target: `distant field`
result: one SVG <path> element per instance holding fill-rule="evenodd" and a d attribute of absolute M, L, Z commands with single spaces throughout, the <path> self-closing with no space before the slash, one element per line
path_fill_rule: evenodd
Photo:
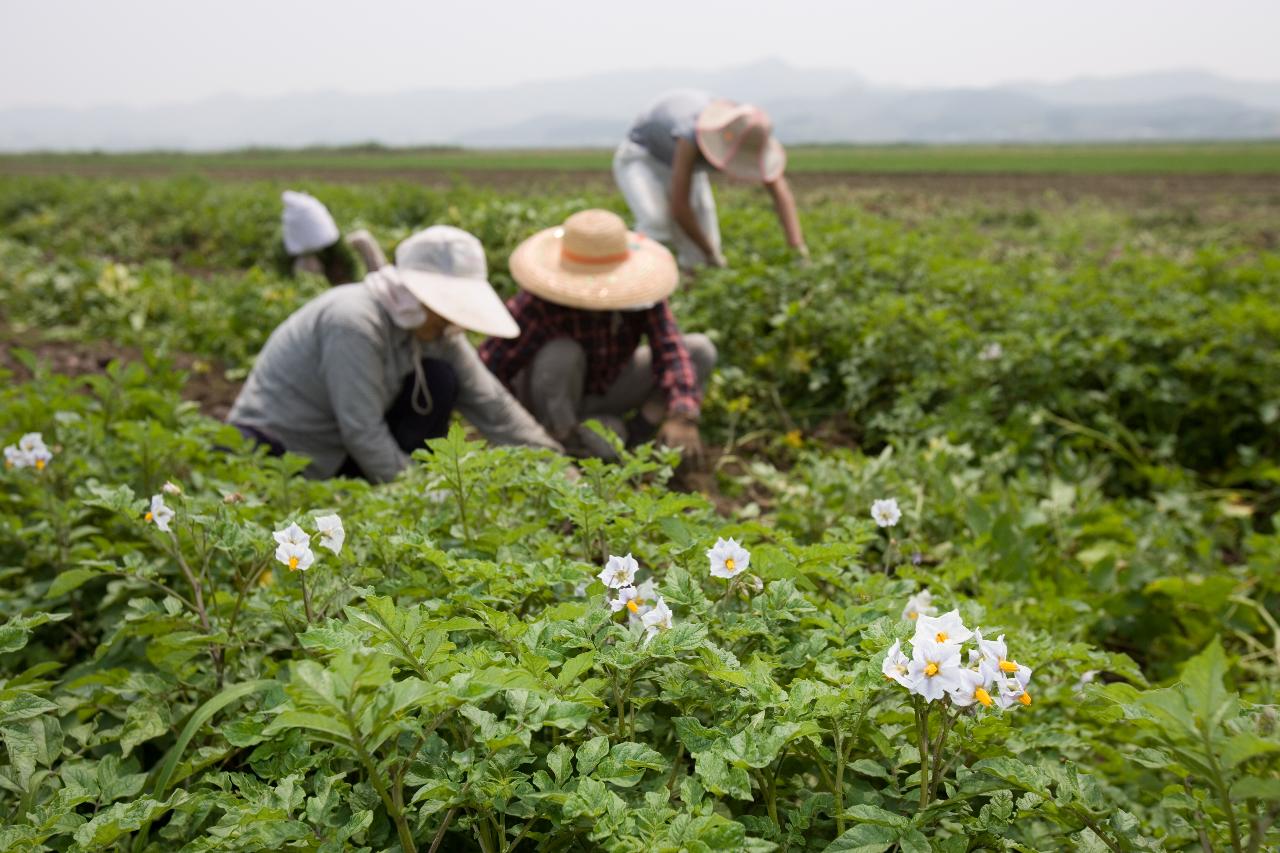
<path fill-rule="evenodd" d="M 1280 174 L 1280 144 L 1280 140 L 1251 143 L 1045 145 L 867 146 L 790 146 L 790 171 L 799 173 L 914 174 L 1213 175 Z M 552 171 L 603 172 L 610 168 L 610 150 L 503 150 L 367 149 L 340 149 L 239 151 L 213 154 L 148 153 L 115 155 L 93 154 L 37 154 L 0 156 L 0 172 L 56 171 L 165 172 L 186 170 L 243 173 L 305 172 L 530 172 Z"/>

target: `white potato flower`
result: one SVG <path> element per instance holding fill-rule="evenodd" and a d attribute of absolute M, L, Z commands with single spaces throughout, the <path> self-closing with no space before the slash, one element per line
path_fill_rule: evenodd
<path fill-rule="evenodd" d="M 710 562 L 710 572 L 713 577 L 731 579 L 744 571 L 749 567 L 750 553 L 732 538 L 726 539 L 718 538 L 714 546 L 706 552 Z"/>
<path fill-rule="evenodd" d="M 41 433 L 27 433 L 22 436 L 16 445 L 11 445 L 4 448 L 5 467 L 18 469 L 34 467 L 38 471 L 43 471 L 52 457 L 52 453 L 45 444 Z"/>
<path fill-rule="evenodd" d="M 976 635 L 976 640 L 981 657 L 980 665 L 982 673 L 988 684 L 994 683 L 998 680 L 1018 673 L 1020 669 L 1027 669 L 1009 659 L 1007 648 L 1003 633 L 995 640 L 988 640 L 983 638 L 979 630 Z"/>
<path fill-rule="evenodd" d="M 672 613 L 662 596 L 658 596 L 652 608 L 642 616 L 642 623 L 646 631 L 646 644 L 661 631 L 667 630 L 672 627 Z"/>
<path fill-rule="evenodd" d="M 937 609 L 932 603 L 932 593 L 927 589 L 923 589 L 907 601 L 902 613 L 902 618 L 913 622 L 922 616 L 937 614 Z"/>
<path fill-rule="evenodd" d="M 340 553 L 345 541 L 345 531 L 340 517 L 335 514 L 317 517 L 315 520 L 320 537 L 320 546 L 326 548 L 336 555 Z"/>
<path fill-rule="evenodd" d="M 293 571 L 308 569 L 314 562 L 315 558 L 310 546 L 311 538 L 297 523 L 292 523 L 284 530 L 275 532 L 273 536 L 278 545 L 275 554 L 276 559 Z"/>
<path fill-rule="evenodd" d="M 1000 707 L 1005 709 L 1013 707 L 1019 704 L 1029 707 L 1032 703 L 1032 698 L 1027 689 L 1033 670 L 1024 666 L 1019 666 L 1016 672 L 999 680 L 997 693 L 995 698 Z"/>
<path fill-rule="evenodd" d="M 170 496 L 179 496 L 183 493 L 181 487 L 170 481 L 166 481 L 161 488 L 161 492 Z"/>
<path fill-rule="evenodd" d="M 145 521 L 154 523 L 158 529 L 164 532 L 171 532 L 170 523 L 174 517 L 174 511 L 165 504 L 162 495 L 157 494 L 152 496 L 149 510 L 144 517 Z"/>
<path fill-rule="evenodd" d="M 908 675 L 910 660 L 901 650 L 901 640 L 895 640 L 894 644 L 888 650 L 882 664 L 882 672 L 887 679 L 894 681 L 904 687 L 910 687 Z"/>
<path fill-rule="evenodd" d="M 959 615 L 958 610 L 952 610 L 940 616 L 920 615 L 916 621 L 915 636 L 912 644 L 919 642 L 922 638 L 931 640 L 938 643 L 948 643 L 961 644 L 973 637 L 973 632 L 965 627 Z"/>
<path fill-rule="evenodd" d="M 617 590 L 618 594 L 616 598 L 609 600 L 610 609 L 616 613 L 626 608 L 631 614 L 637 614 L 645 602 L 636 586 L 627 586 Z"/>
<path fill-rule="evenodd" d="M 952 701 L 956 706 L 967 707 L 977 702 L 985 707 L 992 707 L 994 701 L 986 688 L 987 684 L 980 671 L 966 668 L 959 671 L 959 685 L 950 693 Z"/>
<path fill-rule="evenodd" d="M 999 342 L 990 342 L 979 353 L 978 358 L 982 361 L 996 361 L 1003 357 L 1004 352 L 1002 346 Z"/>
<path fill-rule="evenodd" d="M 598 577 L 607 588 L 618 589 L 634 585 L 634 576 L 639 567 L 636 561 L 629 552 L 628 554 L 622 557 L 611 555 Z"/>
<path fill-rule="evenodd" d="M 926 638 L 921 638 L 913 644 L 913 656 L 908 668 L 909 690 L 929 701 L 939 701 L 960 687 L 960 674 L 963 670 L 960 659 L 960 645 L 953 643 L 938 643 Z"/>
<path fill-rule="evenodd" d="M 871 516 L 879 527 L 886 528 L 895 526 L 901 518 L 901 512 L 895 498 L 874 500 L 871 510 Z"/>

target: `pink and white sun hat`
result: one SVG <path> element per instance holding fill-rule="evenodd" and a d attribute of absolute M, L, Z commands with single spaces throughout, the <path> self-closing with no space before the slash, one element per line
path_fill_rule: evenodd
<path fill-rule="evenodd" d="M 707 161 L 714 167 L 736 178 L 757 183 L 771 183 L 783 175 L 786 163 L 786 153 L 781 143 L 774 137 L 772 122 L 762 108 L 721 99 L 712 102 L 699 114 L 695 127 L 695 134 L 698 147 Z"/>
<path fill-rule="evenodd" d="M 321 201 L 306 193 L 285 190 L 282 196 L 284 206 L 282 216 L 283 240 L 287 253 L 293 257 L 318 251 L 336 243 L 340 237 L 339 229 L 327 207 Z"/>

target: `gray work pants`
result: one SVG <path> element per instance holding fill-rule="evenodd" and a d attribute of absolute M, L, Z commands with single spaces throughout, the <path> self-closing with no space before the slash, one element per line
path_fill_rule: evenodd
<path fill-rule="evenodd" d="M 602 394 L 586 394 L 584 389 L 587 366 L 586 352 L 579 343 L 569 338 L 556 338 L 543 345 L 528 367 L 517 376 L 515 383 L 519 399 L 549 433 L 571 449 L 593 455 L 610 456 L 600 438 L 581 426 L 585 420 L 596 420 L 619 435 L 625 443 L 628 439 L 626 420 L 633 413 L 640 413 L 648 424 L 658 424 L 666 413 L 666 398 L 653 373 L 651 348 L 645 345 L 638 347 L 613 384 Z M 717 353 L 714 343 L 704 334 L 687 334 L 682 337 L 694 366 L 699 386 L 704 388 L 716 361 Z"/>

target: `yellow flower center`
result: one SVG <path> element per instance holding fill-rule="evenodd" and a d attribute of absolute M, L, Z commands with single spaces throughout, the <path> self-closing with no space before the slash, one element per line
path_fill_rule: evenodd
<path fill-rule="evenodd" d="M 974 693 L 974 698 L 985 707 L 992 707 L 993 701 L 988 692 L 983 687 L 978 687 Z"/>
<path fill-rule="evenodd" d="M 917 619 L 919 615 L 917 611 L 910 611 L 907 616 L 908 619 L 913 621 Z"/>
<path fill-rule="evenodd" d="M 1019 702 L 1025 706 L 1030 706 L 1032 703 L 1032 699 L 1028 693 L 1024 692 L 1019 697 Z"/>
<path fill-rule="evenodd" d="M 939 666 L 934 662 L 928 662 L 924 670 L 924 674 L 928 677 L 932 677 L 937 675 L 939 671 Z"/>
<path fill-rule="evenodd" d="M 35 462 L 35 466 L 38 471 L 44 469 L 46 464 L 44 459 L 37 459 Z"/>
<path fill-rule="evenodd" d="M 149 511 L 145 514 L 144 520 L 147 522 L 151 522 L 153 519 L 153 513 Z"/>
<path fill-rule="evenodd" d="M 942 643 L 947 641 L 949 635 L 944 631 L 939 631 L 935 634 L 937 643 Z"/>
<path fill-rule="evenodd" d="M 726 570 L 731 572 L 735 570 L 735 562 L 733 558 L 726 558 L 724 563 Z"/>
<path fill-rule="evenodd" d="M 1010 660 L 1001 659 L 998 666 L 1000 670 L 1007 673 L 1016 673 L 1018 670 L 1018 665 Z"/>
<path fill-rule="evenodd" d="M 643 602 L 638 599 L 632 599 L 626 603 L 627 609 L 632 613 L 638 613 L 639 607 Z"/>
<path fill-rule="evenodd" d="M 299 560 L 296 556 L 294 557 L 290 557 L 289 561 L 288 566 L 291 571 L 297 570 L 299 564 Z"/>

